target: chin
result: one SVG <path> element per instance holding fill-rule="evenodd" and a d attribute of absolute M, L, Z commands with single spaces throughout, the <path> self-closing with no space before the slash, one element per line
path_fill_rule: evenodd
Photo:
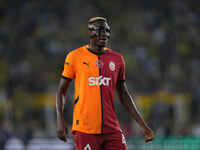
<path fill-rule="evenodd" d="M 104 44 L 100 44 L 102 45 L 98 45 L 98 47 L 106 47 L 106 45 Z"/>

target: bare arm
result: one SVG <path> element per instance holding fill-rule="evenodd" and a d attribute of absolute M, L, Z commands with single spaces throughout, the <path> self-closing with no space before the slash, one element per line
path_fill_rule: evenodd
<path fill-rule="evenodd" d="M 137 122 L 139 125 L 144 126 L 146 125 L 139 112 L 129 92 L 128 91 L 127 87 L 125 82 L 121 81 L 117 84 L 117 90 L 119 98 L 120 101 L 125 108 Z"/>
<path fill-rule="evenodd" d="M 146 138 L 146 142 L 151 141 L 154 137 L 153 132 L 148 126 L 142 118 L 132 98 L 129 92 L 128 91 L 126 84 L 124 81 L 119 81 L 117 84 L 117 90 L 120 101 L 125 108 L 136 121 L 139 125 L 142 131 Z"/>
<path fill-rule="evenodd" d="M 69 86 L 71 80 L 69 79 L 61 78 L 60 81 L 56 95 L 56 104 L 57 120 L 57 134 L 58 136 L 61 140 L 66 141 L 66 137 L 65 137 L 67 133 L 67 125 L 64 119 L 63 113 L 64 111 L 65 98 L 67 90 Z"/>

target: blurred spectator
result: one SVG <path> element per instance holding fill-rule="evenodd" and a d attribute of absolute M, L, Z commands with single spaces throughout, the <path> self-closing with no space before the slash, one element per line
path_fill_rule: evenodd
<path fill-rule="evenodd" d="M 199 116 L 200 114 L 200 87 L 197 87 L 192 93 L 191 103 L 190 106 L 190 111 L 191 113 L 190 118 L 192 118 L 192 122 L 196 123 L 194 124 L 199 124 L 200 120 Z"/>
<path fill-rule="evenodd" d="M 19 139 L 15 137 L 11 138 L 7 141 L 5 145 L 4 150 L 25 150 L 25 145 L 24 147 L 23 141 L 22 141 Z"/>
<path fill-rule="evenodd" d="M 150 123 L 155 132 L 158 137 L 166 137 L 173 136 L 174 133 L 173 128 L 175 124 L 174 123 L 175 118 L 174 113 L 174 107 L 171 105 L 170 105 L 162 100 L 160 100 L 156 102 L 155 103 L 152 107 L 149 118 L 150 118 L 151 122 Z"/>
<path fill-rule="evenodd" d="M 10 133 L 4 125 L 3 121 L 3 117 L 1 113 L 0 114 L 0 149 L 3 149 L 5 143 L 6 143 L 10 136 Z"/>
<path fill-rule="evenodd" d="M 44 139 L 37 138 L 35 139 L 30 140 L 28 145 L 27 146 L 27 150 L 73 150 L 74 148 L 73 142 L 72 139 L 68 138 L 68 141 L 67 142 L 63 142 L 57 139 L 48 139 L 42 138 Z"/>

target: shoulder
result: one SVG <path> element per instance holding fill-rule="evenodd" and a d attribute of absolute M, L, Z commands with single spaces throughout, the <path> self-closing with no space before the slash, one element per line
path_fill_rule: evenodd
<path fill-rule="evenodd" d="M 87 46 L 83 46 L 75 49 L 67 50 L 65 52 L 67 57 L 70 57 L 68 56 L 73 57 L 77 57 L 83 53 L 83 49 Z"/>
<path fill-rule="evenodd" d="M 107 50 L 109 50 L 108 53 L 114 57 L 118 58 L 119 60 L 124 61 L 124 58 L 122 54 L 114 50 L 110 49 Z"/>

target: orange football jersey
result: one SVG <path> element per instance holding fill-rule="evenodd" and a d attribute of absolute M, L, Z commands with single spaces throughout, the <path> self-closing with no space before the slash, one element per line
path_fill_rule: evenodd
<path fill-rule="evenodd" d="M 116 85 L 119 80 L 125 80 L 125 66 L 123 57 L 118 53 L 110 49 L 106 48 L 104 53 L 99 54 L 95 53 L 88 49 L 88 45 L 86 45 L 70 52 L 66 57 L 64 68 L 62 75 L 65 78 L 75 79 L 75 92 L 73 116 L 73 122 L 72 131 L 78 131 L 86 133 L 95 134 L 105 133 L 112 132 L 116 130 L 120 130 L 119 124 L 116 115 L 114 107 L 114 93 Z"/>

